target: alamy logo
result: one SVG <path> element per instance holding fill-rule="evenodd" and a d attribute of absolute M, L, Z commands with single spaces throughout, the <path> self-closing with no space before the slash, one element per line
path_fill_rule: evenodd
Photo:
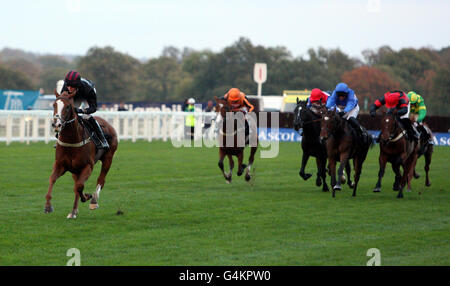
<path fill-rule="evenodd" d="M 371 257 L 367 262 L 366 266 L 380 266 L 381 264 L 381 254 L 379 249 L 375 248 L 371 248 L 367 250 L 366 256 Z"/>
<path fill-rule="evenodd" d="M 66 265 L 69 266 L 80 266 L 81 264 L 81 259 L 80 250 L 76 248 L 71 248 L 67 250 L 66 255 L 67 256 L 72 258 L 68 260 Z"/>

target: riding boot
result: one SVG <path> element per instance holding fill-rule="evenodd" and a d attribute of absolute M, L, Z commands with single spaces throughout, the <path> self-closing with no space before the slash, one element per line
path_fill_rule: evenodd
<path fill-rule="evenodd" d="M 108 143 L 105 137 L 102 129 L 96 120 L 91 116 L 87 121 L 94 130 L 95 135 L 97 136 L 100 142 L 100 144 L 99 148 L 107 150 L 110 148 Z"/>
<path fill-rule="evenodd" d="M 367 138 L 364 133 L 365 133 L 364 131 L 355 117 L 351 117 L 347 120 L 357 133 L 360 138 L 363 142 L 365 145 L 367 142 Z"/>
<path fill-rule="evenodd" d="M 402 118 L 400 120 L 405 128 L 408 134 L 408 137 L 416 142 L 420 141 L 419 140 L 419 136 L 418 132 L 412 123 L 409 118 Z"/>

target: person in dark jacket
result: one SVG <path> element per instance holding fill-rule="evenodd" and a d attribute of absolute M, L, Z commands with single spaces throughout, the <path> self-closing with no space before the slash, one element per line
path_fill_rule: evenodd
<path fill-rule="evenodd" d="M 375 101 L 370 108 L 370 114 L 373 118 L 376 114 L 376 110 L 382 106 L 385 105 L 388 110 L 386 114 L 392 114 L 396 109 L 396 114 L 399 121 L 403 127 L 407 130 L 408 138 L 418 142 L 419 136 L 418 132 L 411 122 L 409 118 L 410 109 L 409 100 L 406 94 L 402 91 L 391 91 L 386 93 L 380 98 Z M 376 140 L 379 141 L 379 139 Z"/>
<path fill-rule="evenodd" d="M 109 149 L 109 145 L 101 128 L 99 124 L 91 114 L 97 112 L 97 98 L 95 86 L 92 82 L 82 77 L 77 71 L 72 70 L 67 73 L 65 78 L 61 93 L 65 91 L 71 93 L 76 92 L 74 99 L 75 110 L 87 123 L 93 132 L 92 136 L 98 148 L 105 149 Z M 83 103 L 85 108 L 80 109 Z"/>

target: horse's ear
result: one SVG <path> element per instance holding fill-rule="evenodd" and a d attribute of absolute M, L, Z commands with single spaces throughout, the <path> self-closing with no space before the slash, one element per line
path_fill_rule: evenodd
<path fill-rule="evenodd" d="M 54 89 L 54 93 L 57 98 L 61 95 L 60 94 L 59 95 L 56 89 Z"/>
<path fill-rule="evenodd" d="M 296 97 L 297 104 L 299 104 L 300 101 L 298 97 Z"/>

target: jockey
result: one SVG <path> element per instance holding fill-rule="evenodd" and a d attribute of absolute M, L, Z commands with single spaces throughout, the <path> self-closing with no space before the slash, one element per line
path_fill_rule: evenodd
<path fill-rule="evenodd" d="M 411 122 L 409 118 L 409 114 L 410 110 L 409 100 L 406 94 L 402 91 L 392 91 L 386 93 L 380 98 L 376 100 L 374 104 L 370 108 L 370 116 L 374 117 L 377 109 L 381 107 L 382 105 L 386 105 L 387 109 L 388 109 L 387 114 L 392 114 L 396 110 L 400 122 L 407 131 L 409 139 L 414 139 L 412 140 L 417 141 L 419 137 L 417 131 Z"/>
<path fill-rule="evenodd" d="M 81 75 L 77 72 L 72 70 L 68 72 L 65 78 L 63 86 L 61 92 L 68 91 L 70 94 L 76 91 L 76 95 L 74 97 L 74 102 L 75 110 L 78 114 L 82 114 L 81 117 L 86 120 L 86 121 L 94 132 L 93 137 L 99 141 L 98 147 L 102 149 L 109 149 L 109 145 L 105 137 L 102 129 L 98 123 L 95 119 L 91 114 L 97 111 L 97 101 L 96 90 L 94 84 L 90 81 L 81 77 Z M 80 109 L 82 103 L 88 107 Z"/>
<path fill-rule="evenodd" d="M 429 140 L 428 140 L 430 144 L 434 144 L 432 137 L 432 133 L 430 129 L 428 127 L 424 127 L 423 122 L 427 112 L 423 97 L 413 91 L 410 91 L 407 95 L 409 100 L 410 106 L 410 119 L 413 123 L 416 128 L 422 132 L 427 136 L 429 136 Z"/>
<path fill-rule="evenodd" d="M 254 106 L 250 103 L 246 97 L 245 93 L 241 92 L 238 88 L 231 88 L 224 96 L 219 99 L 224 100 L 226 100 L 231 107 L 231 111 L 236 112 L 240 111 L 244 113 L 245 123 L 245 127 L 246 137 L 249 133 L 250 129 L 248 125 L 248 123 L 249 117 L 246 115 L 254 110 Z"/>
<path fill-rule="evenodd" d="M 407 95 L 410 105 L 411 120 L 420 124 L 422 123 L 425 117 L 427 112 L 423 97 L 413 91 L 410 91 Z"/>
<path fill-rule="evenodd" d="M 347 84 L 340 82 L 342 83 L 338 83 L 335 89 L 332 94 L 328 99 L 326 105 L 327 109 L 335 109 L 343 117 L 341 118 L 347 119 L 353 129 L 357 132 L 359 137 L 363 140 L 364 143 L 367 143 L 367 136 L 364 136 L 366 132 L 360 125 L 356 118 L 358 116 L 359 110 L 358 100 L 356 96 L 354 91 L 347 86 Z"/>
<path fill-rule="evenodd" d="M 318 108 L 322 105 L 326 105 L 328 97 L 330 96 L 329 93 L 321 91 L 320 89 L 316 88 L 314 88 L 311 92 L 311 94 L 307 101 L 307 108 Z"/>

